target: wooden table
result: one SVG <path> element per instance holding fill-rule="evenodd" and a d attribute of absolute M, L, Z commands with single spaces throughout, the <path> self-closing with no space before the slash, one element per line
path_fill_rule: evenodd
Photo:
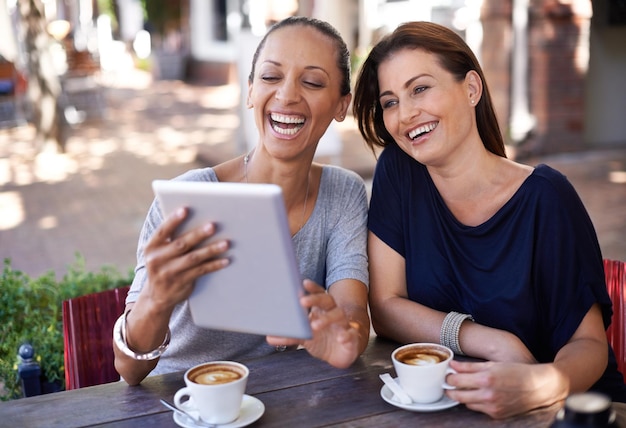
<path fill-rule="evenodd" d="M 385 402 L 380 395 L 382 384 L 378 374 L 393 371 L 390 356 L 397 344 L 374 337 L 364 355 L 349 369 L 336 369 L 312 357 L 304 350 L 284 352 L 265 357 L 242 361 L 251 369 L 246 393 L 259 399 L 265 404 L 265 413 L 252 427 L 302 427 L 325 426 L 370 427 L 396 426 L 445 427 L 549 427 L 560 407 L 556 405 L 502 421 L 492 420 L 486 415 L 468 410 L 462 405 L 438 412 L 421 413 L 402 410 Z M 146 427 L 176 427 L 171 413 L 158 401 L 161 397 L 171 402 L 176 391 L 184 386 L 183 372 L 148 377 L 140 386 L 133 387 L 121 382 L 21 399 L 0 403 L 0 426 L 21 427 L 78 427 L 87 426 Z M 621 422 L 626 421 L 626 406 L 615 404 Z"/>

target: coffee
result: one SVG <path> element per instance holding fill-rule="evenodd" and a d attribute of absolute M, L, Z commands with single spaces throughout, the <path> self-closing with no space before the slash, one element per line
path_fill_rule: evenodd
<path fill-rule="evenodd" d="M 399 361 L 405 364 L 420 366 L 432 365 L 440 363 L 446 360 L 451 356 L 448 353 L 436 348 L 419 347 L 411 348 L 409 347 L 398 352 L 395 357 Z"/>
<path fill-rule="evenodd" d="M 191 371 L 188 377 L 193 382 L 204 385 L 217 385 L 232 382 L 242 378 L 245 375 L 235 367 L 227 365 L 221 365 L 217 364 L 215 365 L 205 365 Z"/>
<path fill-rule="evenodd" d="M 444 346 L 436 343 L 413 343 L 396 348 L 392 354 L 392 362 L 400 385 L 415 403 L 423 404 L 436 402 L 444 396 L 444 389 L 455 389 L 446 383 L 446 376 L 455 372 L 448 365 L 453 356 L 452 350 Z"/>
<path fill-rule="evenodd" d="M 180 409 L 185 411 L 196 410 L 203 421 L 214 424 L 225 424 L 234 421 L 240 413 L 249 374 L 248 367 L 238 362 L 224 360 L 226 361 L 213 361 L 197 365 L 187 370 L 184 375 L 185 387 L 178 390 L 174 396 L 174 404 Z"/>

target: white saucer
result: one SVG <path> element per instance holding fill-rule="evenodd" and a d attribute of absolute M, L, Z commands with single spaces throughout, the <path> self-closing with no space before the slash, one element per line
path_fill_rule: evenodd
<path fill-rule="evenodd" d="M 396 400 L 392 391 L 384 384 L 380 393 L 382 398 L 388 403 L 392 405 L 406 410 L 420 412 L 432 412 L 447 409 L 458 405 L 458 402 L 451 399 L 445 395 L 439 400 L 435 402 L 426 404 L 416 403 L 404 404 Z"/>
<path fill-rule="evenodd" d="M 226 424 L 217 424 L 216 426 L 220 428 L 237 428 L 249 425 L 259 419 L 264 413 L 265 407 L 262 401 L 255 397 L 247 395 L 243 396 L 241 411 L 238 418 L 231 422 Z M 198 425 L 185 416 L 177 412 L 173 412 L 173 420 L 180 426 L 186 428 L 203 428 L 202 426 Z M 198 410 L 190 410 L 188 411 L 193 417 L 198 417 Z"/>

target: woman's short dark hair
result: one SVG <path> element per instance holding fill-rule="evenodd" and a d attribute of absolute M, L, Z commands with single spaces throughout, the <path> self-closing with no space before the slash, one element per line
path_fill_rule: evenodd
<path fill-rule="evenodd" d="M 250 84 L 254 79 L 255 69 L 258 58 L 265 45 L 268 36 L 278 29 L 290 26 L 308 26 L 315 29 L 332 40 L 336 48 L 337 54 L 337 65 L 342 75 L 342 80 L 340 88 L 342 96 L 349 94 L 351 92 L 350 81 L 351 73 L 350 54 L 345 42 L 339 32 L 333 26 L 326 22 L 318 19 L 301 16 L 292 16 L 278 22 L 270 27 L 257 47 L 252 60 L 251 71 L 248 78 Z"/>
<path fill-rule="evenodd" d="M 373 150 L 375 146 L 383 147 L 395 142 L 384 125 L 382 108 L 379 101 L 378 71 L 380 64 L 389 58 L 393 53 L 404 49 L 425 51 L 434 54 L 442 67 L 453 75 L 457 81 L 462 81 L 471 69 L 477 72 L 483 84 L 482 96 L 476 107 L 476 121 L 479 134 L 487 150 L 500 156 L 506 157 L 504 143 L 484 74 L 477 59 L 469 47 L 461 37 L 453 31 L 441 25 L 429 22 L 417 21 L 403 24 L 379 41 L 374 47 L 363 64 L 356 82 L 353 109 L 359 130 L 369 147 Z"/>

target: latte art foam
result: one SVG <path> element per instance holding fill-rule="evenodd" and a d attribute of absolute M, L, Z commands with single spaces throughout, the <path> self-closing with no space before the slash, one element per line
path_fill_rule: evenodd
<path fill-rule="evenodd" d="M 441 361 L 440 357 L 435 355 L 429 354 L 417 354 L 403 359 L 403 362 L 406 364 L 422 366 L 425 365 L 430 365 L 439 363 Z"/>
<path fill-rule="evenodd" d="M 217 385 L 235 381 L 242 378 L 242 374 L 235 370 L 225 367 L 216 366 L 218 367 L 205 368 L 197 372 L 191 374 L 189 377 L 195 383 L 207 385 Z"/>
<path fill-rule="evenodd" d="M 412 348 L 407 348 L 396 354 L 396 359 L 404 364 L 422 366 L 434 365 L 445 361 L 450 355 L 436 348 L 414 347 Z"/>

